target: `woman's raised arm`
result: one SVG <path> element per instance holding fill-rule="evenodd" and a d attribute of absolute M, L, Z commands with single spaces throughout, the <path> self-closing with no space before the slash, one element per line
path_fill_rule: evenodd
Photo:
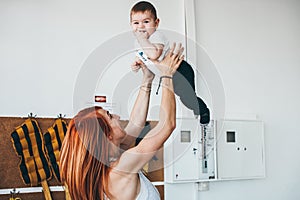
<path fill-rule="evenodd" d="M 135 103 L 131 112 L 129 122 L 126 127 L 125 131 L 127 134 L 124 140 L 122 141 L 121 146 L 122 149 L 125 150 L 129 149 L 134 143 L 136 139 L 144 127 L 145 125 L 146 119 L 148 112 L 152 82 L 154 78 L 154 74 L 141 62 L 139 63 L 143 72 L 143 80 L 141 85 L 139 89 L 138 95 L 136 99 Z"/>
<path fill-rule="evenodd" d="M 140 170 L 154 155 L 163 145 L 163 144 L 168 138 L 174 129 L 176 125 L 176 106 L 174 93 L 173 86 L 172 76 L 176 71 L 183 58 L 182 54 L 183 48 L 180 43 L 179 45 L 173 45 L 169 52 L 164 59 L 164 60 L 157 64 L 157 66 L 161 72 L 162 96 L 160 108 L 159 119 L 157 126 L 153 128 L 137 146 L 129 149 L 122 154 L 118 163 L 115 169 L 128 172 L 136 172 Z"/>

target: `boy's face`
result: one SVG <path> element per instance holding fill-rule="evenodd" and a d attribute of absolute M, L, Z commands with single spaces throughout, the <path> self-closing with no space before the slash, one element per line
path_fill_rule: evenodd
<path fill-rule="evenodd" d="M 153 33 L 154 33 L 157 28 L 159 23 L 159 19 L 154 20 L 154 18 L 152 14 L 148 11 L 144 11 L 146 12 L 136 12 L 131 14 L 131 26 L 134 32 L 135 31 L 147 32 L 149 36 Z"/>

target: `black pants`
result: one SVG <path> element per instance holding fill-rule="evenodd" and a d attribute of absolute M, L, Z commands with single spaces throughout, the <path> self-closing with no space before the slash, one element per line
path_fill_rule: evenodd
<path fill-rule="evenodd" d="M 185 106 L 193 111 L 195 115 L 200 115 L 200 123 L 205 124 L 209 123 L 210 119 L 210 113 L 208 108 L 204 101 L 196 95 L 195 88 L 195 78 L 194 71 L 190 64 L 183 60 L 180 65 L 173 77 L 174 91 L 180 98 L 180 99 Z"/>

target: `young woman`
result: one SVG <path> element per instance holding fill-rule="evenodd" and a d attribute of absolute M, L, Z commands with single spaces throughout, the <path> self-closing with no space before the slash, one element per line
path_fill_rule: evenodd
<path fill-rule="evenodd" d="M 82 110 L 73 118 L 69 124 L 68 130 L 62 145 L 60 161 L 60 171 L 62 180 L 67 184 L 72 200 L 91 200 L 95 199 L 126 200 L 131 200 L 135 199 L 144 200 L 153 200 L 160 199 L 158 191 L 151 183 L 141 172 L 142 167 L 146 164 L 163 145 L 175 128 L 176 108 L 173 86 L 172 77 L 183 59 L 182 53 L 183 51 L 181 44 L 177 45 L 173 44 L 169 52 L 161 62 L 156 64 L 161 72 L 162 95 L 159 118 L 158 124 L 148 133 L 138 145 L 133 147 L 136 138 L 144 126 L 148 111 L 151 87 L 154 76 L 154 74 L 148 70 L 146 66 L 140 63 L 140 67 L 143 72 L 143 81 L 141 86 L 126 129 L 121 128 L 118 115 L 112 114 L 100 107 L 93 107 Z"/>

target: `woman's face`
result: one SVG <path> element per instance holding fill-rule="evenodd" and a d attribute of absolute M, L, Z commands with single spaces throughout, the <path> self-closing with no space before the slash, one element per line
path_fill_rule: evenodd
<path fill-rule="evenodd" d="M 108 122 L 112 129 L 112 131 L 111 135 L 113 140 L 118 141 L 123 139 L 126 135 L 125 131 L 122 128 L 120 122 L 120 116 L 115 114 L 112 114 L 108 111 L 104 109 L 100 109 L 98 112 L 103 116 L 104 116 L 107 122 Z"/>

